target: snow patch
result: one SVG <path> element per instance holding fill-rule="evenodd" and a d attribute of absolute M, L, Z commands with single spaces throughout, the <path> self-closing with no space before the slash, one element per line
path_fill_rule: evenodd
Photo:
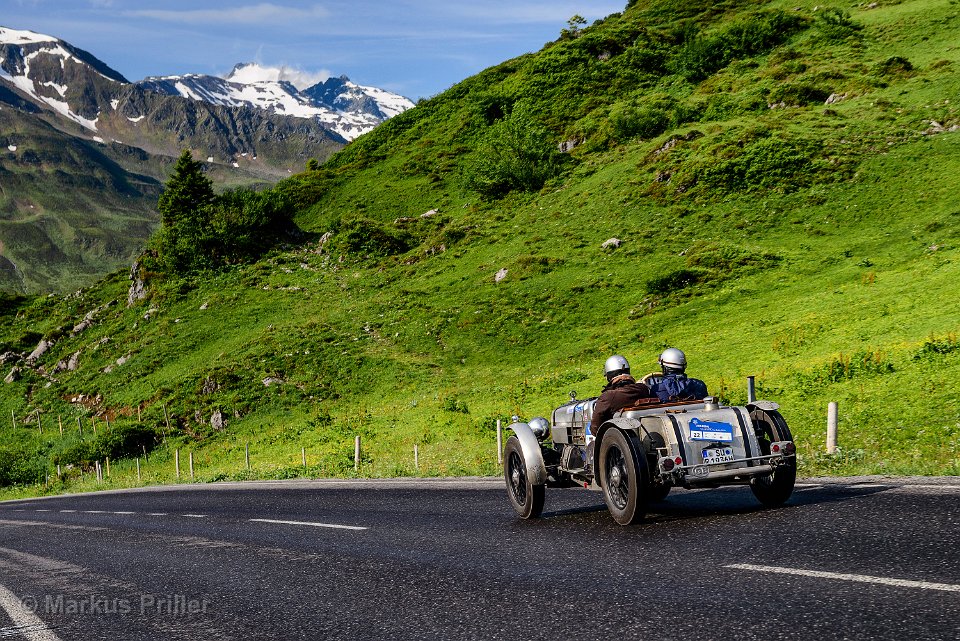
<path fill-rule="evenodd" d="M 233 162 L 232 165 L 235 168 L 239 168 L 239 163 L 235 162 Z"/>
<path fill-rule="evenodd" d="M 93 139 L 96 142 L 101 144 L 105 144 L 105 143 L 104 139 L 98 136 L 94 136 Z"/>
<path fill-rule="evenodd" d="M 112 99 L 110 102 L 112 110 L 116 110 L 119 104 L 119 100 L 117 99 Z"/>
<path fill-rule="evenodd" d="M 210 163 L 214 162 L 214 158 L 213 156 L 209 156 L 208 158 L 207 156 L 207 162 Z"/>
<path fill-rule="evenodd" d="M 65 97 L 66 92 L 68 87 L 64 85 L 59 85 L 51 81 L 42 83 L 42 86 L 50 87 L 57 91 L 61 97 Z"/>
<path fill-rule="evenodd" d="M 7 147 L 9 151 L 13 152 L 17 151 L 18 147 L 16 145 L 12 145 L 12 144 Z"/>
<path fill-rule="evenodd" d="M 18 45 L 48 42 L 56 42 L 59 40 L 53 37 L 26 30 L 15 30 L 4 27 L 0 27 L 0 44 L 14 44 Z"/>
<path fill-rule="evenodd" d="M 142 115 L 134 118 L 128 117 L 127 120 L 133 123 L 137 123 L 144 119 L 146 115 Z"/>

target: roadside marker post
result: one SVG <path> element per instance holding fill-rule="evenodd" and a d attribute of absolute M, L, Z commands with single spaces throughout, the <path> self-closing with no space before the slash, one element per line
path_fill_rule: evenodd
<path fill-rule="evenodd" d="M 355 451 L 354 453 L 355 471 L 359 471 L 361 455 L 361 438 L 358 434 L 355 438 Z"/>
<path fill-rule="evenodd" d="M 836 402 L 829 402 L 828 407 L 826 447 L 827 454 L 835 454 L 837 447 L 838 417 L 838 406 Z"/>
<path fill-rule="evenodd" d="M 194 472 L 194 459 L 192 449 L 189 453 L 189 467 L 190 477 L 193 481 L 195 477 Z"/>
<path fill-rule="evenodd" d="M 419 456 L 418 445 L 414 444 L 413 448 L 414 456 L 414 460 L 415 470 L 419 471 Z"/>
<path fill-rule="evenodd" d="M 175 449 L 175 465 L 176 477 L 179 481 L 181 475 L 180 470 L 180 454 L 179 449 Z"/>
<path fill-rule="evenodd" d="M 245 443 L 245 461 L 246 469 L 249 470 L 251 469 L 250 456 L 250 448 L 249 443 Z"/>
<path fill-rule="evenodd" d="M 498 466 L 502 466 L 503 461 L 502 458 L 503 454 L 502 433 L 502 427 L 501 420 L 498 418 L 496 426 L 497 448 L 497 462 Z"/>
<path fill-rule="evenodd" d="M 141 472 L 140 459 L 138 456 L 136 459 L 136 468 L 137 480 L 140 481 L 141 479 Z"/>

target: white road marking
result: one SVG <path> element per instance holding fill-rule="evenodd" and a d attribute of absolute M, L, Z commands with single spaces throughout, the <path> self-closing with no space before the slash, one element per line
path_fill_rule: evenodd
<path fill-rule="evenodd" d="M 37 509 L 34 511 L 39 512 L 48 512 L 52 510 L 47 509 Z"/>
<path fill-rule="evenodd" d="M 29 641 L 60 641 L 59 637 L 50 630 L 48 625 L 35 615 L 26 599 L 21 599 L 4 587 L 0 585 L 0 605 L 7 613 L 14 624 L 18 629 L 19 634 Z"/>
<path fill-rule="evenodd" d="M 75 510 L 64 509 L 59 511 L 62 513 L 74 513 L 77 511 Z"/>
<path fill-rule="evenodd" d="M 121 515 L 131 515 L 136 514 L 135 512 L 131 511 L 116 511 L 112 513 L 114 514 Z"/>
<path fill-rule="evenodd" d="M 184 517 L 193 518 L 206 518 L 207 515 L 199 514 L 181 514 L 180 516 Z"/>
<path fill-rule="evenodd" d="M 365 530 L 369 528 L 365 527 L 345 525 L 313 522 L 309 522 L 286 520 L 262 519 L 249 519 L 249 521 L 266 523 L 292 525 L 297 525 L 317 527 L 338 529 L 355 530 Z"/>
<path fill-rule="evenodd" d="M 891 586 L 955 592 L 960 592 L 960 585 L 929 582 L 854 574 L 819 571 L 771 566 L 766 566 L 747 564 L 731 564 L 723 567 L 734 569 L 783 574 L 838 580 L 887 585 Z"/>
<path fill-rule="evenodd" d="M 848 487 L 857 489 L 866 488 L 891 488 L 894 486 L 884 484 L 862 483 L 857 484 L 853 484 Z"/>
<path fill-rule="evenodd" d="M 147 513 L 148 516 L 166 516 L 169 514 L 167 513 Z"/>

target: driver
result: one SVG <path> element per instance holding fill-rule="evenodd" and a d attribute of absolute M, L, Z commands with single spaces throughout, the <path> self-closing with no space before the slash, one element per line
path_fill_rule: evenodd
<path fill-rule="evenodd" d="M 653 395 L 646 384 L 637 382 L 630 374 L 630 366 L 627 360 L 621 355 L 613 355 L 606 360 L 604 367 L 604 374 L 607 380 L 607 384 L 603 389 L 601 394 L 595 403 L 590 424 L 592 428 L 598 429 L 602 424 L 611 419 L 616 411 L 633 405 L 645 398 L 648 403 Z"/>
<path fill-rule="evenodd" d="M 701 400 L 708 396 L 706 384 L 702 380 L 687 377 L 685 371 L 687 363 L 684 352 L 676 348 L 669 348 L 661 353 L 658 360 L 662 370 L 662 376 L 644 377 L 650 384 L 650 392 L 659 398 L 660 402 L 668 402 L 690 400 Z"/>

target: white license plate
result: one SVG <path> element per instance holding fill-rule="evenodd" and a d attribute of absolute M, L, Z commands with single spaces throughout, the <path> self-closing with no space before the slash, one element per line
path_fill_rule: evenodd
<path fill-rule="evenodd" d="M 717 464 L 729 462 L 733 462 L 735 459 L 732 448 L 707 448 L 702 450 L 703 464 Z"/>

